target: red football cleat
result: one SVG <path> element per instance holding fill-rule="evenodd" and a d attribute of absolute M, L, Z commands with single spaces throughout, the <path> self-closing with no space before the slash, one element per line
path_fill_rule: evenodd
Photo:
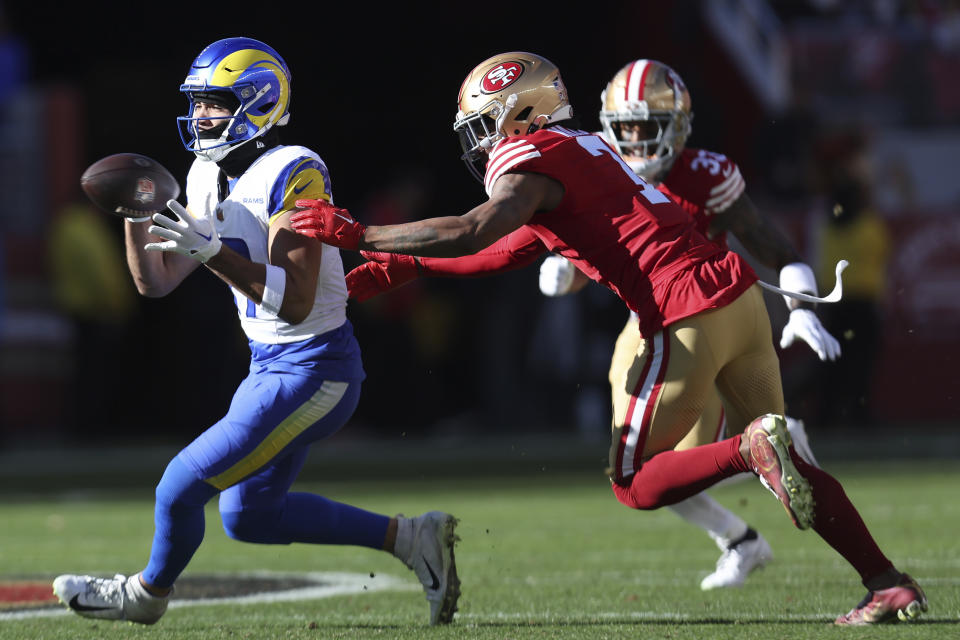
<path fill-rule="evenodd" d="M 850 612 L 836 619 L 835 624 L 843 626 L 860 626 L 874 624 L 904 622 L 918 618 L 924 612 L 928 610 L 927 600 L 923 591 L 913 578 L 903 573 L 898 584 L 890 588 L 868 592 L 865 598 Z"/>
<path fill-rule="evenodd" d="M 802 530 L 812 526 L 814 519 L 814 500 L 810 484 L 798 471 L 792 461 L 789 450 L 792 444 L 784 417 L 776 414 L 767 414 L 752 421 L 744 431 L 743 438 L 747 439 L 750 449 L 750 466 L 759 477 L 763 485 L 773 493 L 784 506 L 796 527 Z"/>

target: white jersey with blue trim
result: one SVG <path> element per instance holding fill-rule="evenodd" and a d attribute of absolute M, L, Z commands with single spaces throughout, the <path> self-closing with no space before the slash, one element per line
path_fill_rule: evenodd
<path fill-rule="evenodd" d="M 325 199 L 332 202 L 329 174 L 325 165 L 316 153 L 302 146 L 277 146 L 261 155 L 233 184 L 229 194 L 222 202 L 218 202 L 218 164 L 200 159 L 194 161 L 187 176 L 186 193 L 188 208 L 195 217 L 210 217 L 223 244 L 254 262 L 268 263 L 268 240 L 269 226 L 280 213 L 294 207 L 294 201 L 299 198 Z M 346 322 L 347 292 L 341 258 L 337 248 L 324 244 L 313 309 L 303 322 L 293 325 L 266 311 L 232 286 L 242 327 L 249 339 L 268 344 L 281 344 L 302 341 L 335 329 Z"/>

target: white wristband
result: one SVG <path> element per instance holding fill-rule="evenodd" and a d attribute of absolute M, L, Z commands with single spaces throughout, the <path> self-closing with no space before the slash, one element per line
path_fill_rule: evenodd
<path fill-rule="evenodd" d="M 780 271 L 780 275 L 779 283 L 781 288 L 788 291 L 817 295 L 818 291 L 815 276 L 810 266 L 801 262 L 786 264 Z M 788 296 L 783 296 L 787 304 L 792 309 L 796 302 Z"/>
<path fill-rule="evenodd" d="M 266 264 L 266 274 L 263 294 L 260 306 L 263 311 L 272 316 L 278 316 L 283 300 L 285 290 L 286 278 L 286 274 L 283 268 L 270 264 Z"/>

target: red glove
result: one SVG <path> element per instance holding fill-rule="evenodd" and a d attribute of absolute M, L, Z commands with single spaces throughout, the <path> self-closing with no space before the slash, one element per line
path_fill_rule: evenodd
<path fill-rule="evenodd" d="M 291 218 L 292 226 L 297 233 L 319 240 L 329 245 L 351 250 L 357 250 L 361 239 L 366 229 L 364 225 L 355 221 L 346 209 L 337 208 L 325 200 L 303 199 L 296 201 L 296 206 L 305 210 L 295 213 Z"/>
<path fill-rule="evenodd" d="M 414 256 L 378 252 L 360 251 L 369 261 L 351 270 L 345 277 L 350 298 L 361 302 L 380 294 L 392 290 L 420 276 L 420 268 Z"/>

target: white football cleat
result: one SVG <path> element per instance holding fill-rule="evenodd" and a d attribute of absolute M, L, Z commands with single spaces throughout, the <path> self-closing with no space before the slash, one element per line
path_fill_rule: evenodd
<path fill-rule="evenodd" d="M 101 578 L 92 576 L 65 574 L 57 577 L 53 583 L 53 591 L 62 603 L 82 617 L 115 620 L 125 620 L 149 625 L 157 622 L 166 610 L 170 596 L 161 597 L 150 594 L 140 583 L 138 574 L 128 578 L 120 573 L 113 578 Z"/>
<path fill-rule="evenodd" d="M 803 421 L 787 417 L 786 418 L 787 429 L 792 439 L 794 448 L 798 455 L 808 463 L 818 468 L 821 468 L 815 457 L 809 444 Z"/>
<path fill-rule="evenodd" d="M 771 547 L 763 537 L 753 529 L 749 529 L 744 537 L 727 548 L 718 560 L 715 571 L 703 579 L 700 586 L 703 591 L 725 587 L 739 587 L 743 585 L 748 575 L 755 570 L 761 568 L 771 561 L 773 556 Z"/>
<path fill-rule="evenodd" d="M 452 515 L 433 510 L 412 519 L 397 515 L 398 525 L 394 554 L 413 570 L 422 584 L 430 607 L 430 625 L 450 623 L 457 609 L 457 601 L 460 595 L 460 585 L 455 566 L 454 546 L 456 541 L 455 528 L 458 522 Z"/>

